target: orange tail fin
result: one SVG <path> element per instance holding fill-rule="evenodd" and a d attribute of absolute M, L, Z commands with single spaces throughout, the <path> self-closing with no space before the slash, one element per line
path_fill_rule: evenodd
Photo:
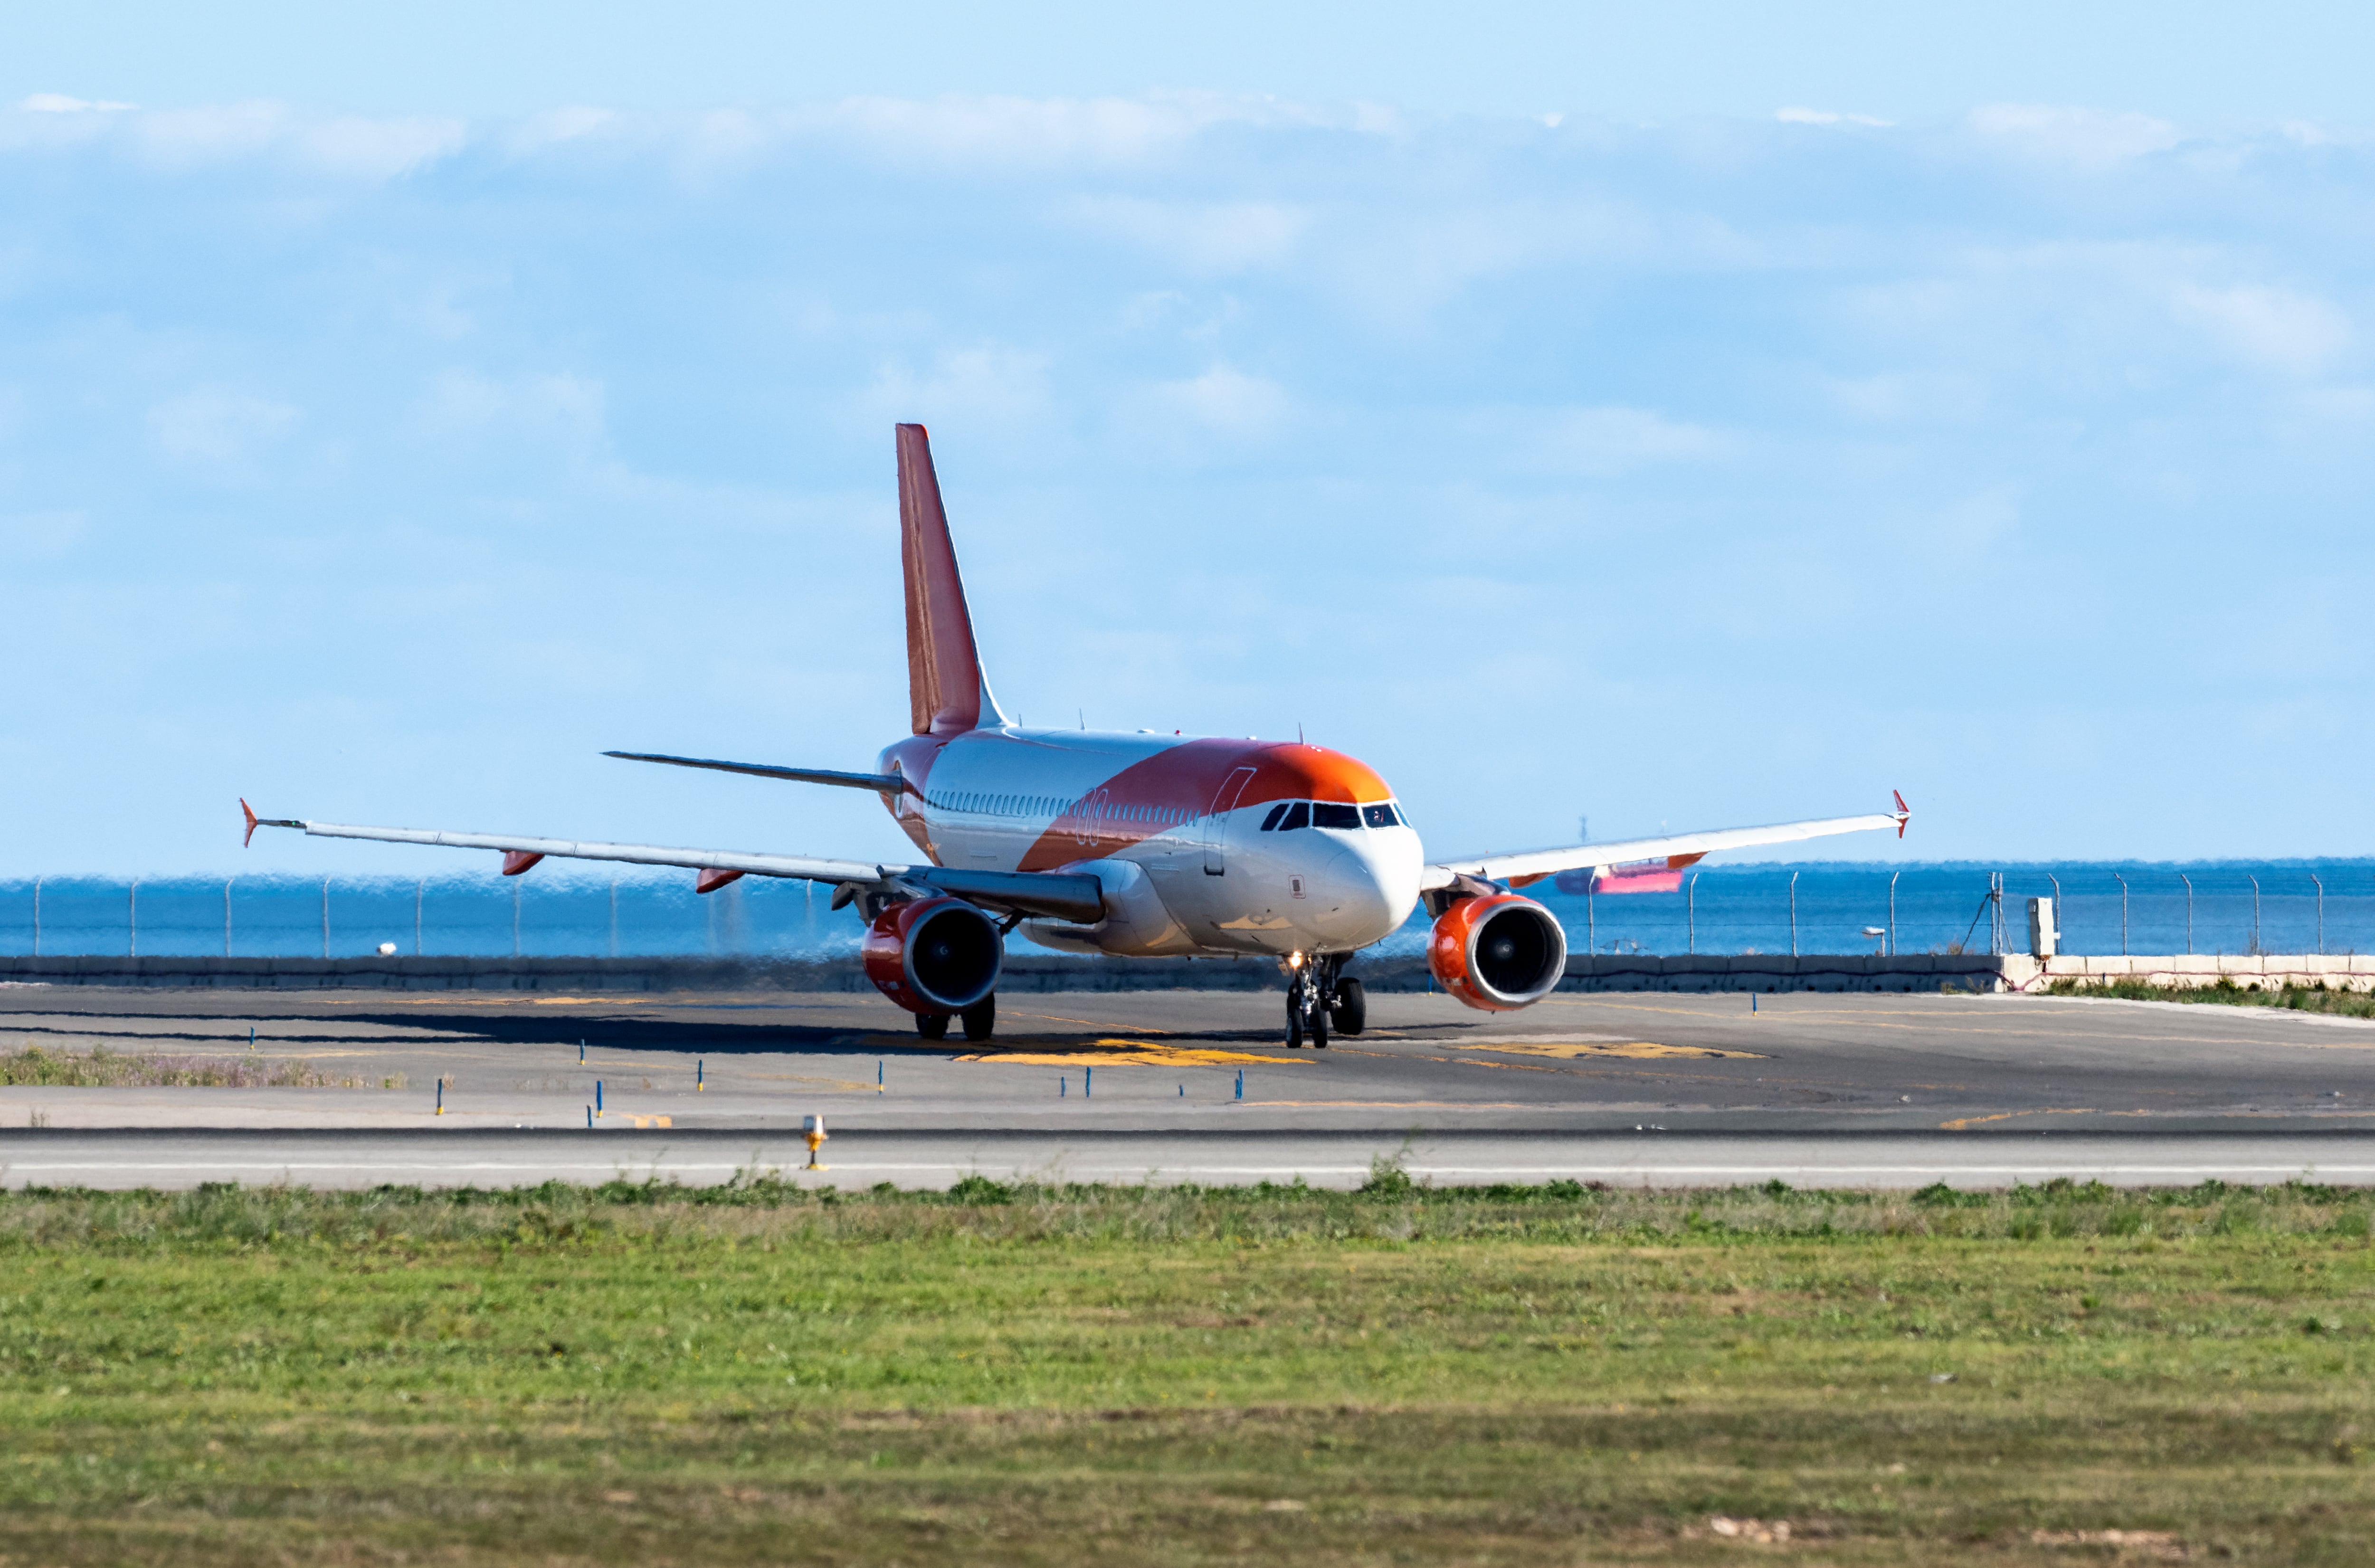
<path fill-rule="evenodd" d="M 953 736 L 988 722 L 1005 724 L 983 674 L 925 428 L 916 424 L 901 424 L 896 434 L 913 733 Z"/>

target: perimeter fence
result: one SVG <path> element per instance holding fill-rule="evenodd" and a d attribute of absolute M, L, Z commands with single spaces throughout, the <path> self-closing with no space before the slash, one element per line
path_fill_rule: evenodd
<path fill-rule="evenodd" d="M 1563 921 L 1574 951 L 1610 954 L 1897 953 L 2027 951 L 2027 899 L 2055 899 L 2063 951 L 2074 955 L 2375 952 L 2375 860 L 2251 865 L 1916 866 L 1898 869 L 1863 865 L 1718 867 L 1686 873 L 1675 892 L 1591 895 L 1561 891 L 1549 880 L 1527 888 Z M 855 911 L 833 912 L 815 884 L 752 878 L 700 898 L 679 878 L 280 878 L 111 879 L 66 877 L 0 882 L 0 954 L 342 957 L 382 951 L 455 956 L 828 955 L 854 950 L 862 930 Z M 1421 951 L 1428 921 L 1422 911 L 1380 948 L 1388 955 Z"/>

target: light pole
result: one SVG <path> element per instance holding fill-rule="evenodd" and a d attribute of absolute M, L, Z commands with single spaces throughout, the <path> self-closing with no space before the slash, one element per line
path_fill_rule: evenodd
<path fill-rule="evenodd" d="M 1892 873 L 1889 889 L 1887 948 L 1888 955 L 1892 957 L 1898 956 L 1896 931 L 1896 885 L 1902 871 Z"/>

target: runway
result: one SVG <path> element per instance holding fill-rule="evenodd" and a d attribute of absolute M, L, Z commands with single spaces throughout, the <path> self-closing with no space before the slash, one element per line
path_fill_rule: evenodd
<path fill-rule="evenodd" d="M 636 996 L 0 989 L 0 1051 L 91 1052 L 310 1076 L 309 1088 L 0 1088 L 0 1163 L 7 1184 L 183 1186 L 208 1180 L 484 1185 L 654 1173 L 691 1183 L 806 1161 L 791 1136 L 809 1114 L 826 1117 L 835 1185 L 942 1185 L 970 1172 L 1072 1180 L 1355 1183 L 1406 1144 L 1412 1175 L 1447 1183 L 1577 1179 L 1673 1185 L 1778 1179 L 1802 1185 L 2003 1185 L 2064 1174 L 2130 1184 L 2375 1177 L 2375 1025 L 2260 1009 L 2012 996 L 1562 996 L 1518 1014 L 1475 1014 L 1437 995 L 1376 996 L 1368 1032 L 1322 1053 L 1282 1048 L 1273 995 L 1174 990 L 1014 997 L 993 1041 L 923 1043 L 887 1002 L 845 993 Z"/>
<path fill-rule="evenodd" d="M 2061 1176 L 2128 1187 L 2184 1186 L 2209 1180 L 2256 1185 L 2302 1179 L 2337 1185 L 2375 1183 L 2375 1142 L 2356 1135 L 1857 1134 L 1812 1136 L 1270 1133 L 1009 1133 L 850 1132 L 827 1141 L 821 1171 L 806 1170 L 806 1146 L 796 1137 L 706 1131 L 343 1131 L 271 1134 L 174 1130 L 126 1132 L 19 1131 L 0 1138 L 0 1178 L 7 1186 L 187 1189 L 206 1182 L 357 1189 L 386 1185 L 496 1188 L 561 1182 L 658 1181 L 702 1186 L 764 1175 L 807 1186 L 945 1188 L 972 1174 L 1004 1183 L 1245 1185 L 1266 1182 L 1346 1190 L 1369 1180 L 1375 1161 L 1395 1162 L 1415 1181 L 1444 1188 L 1570 1180 L 1629 1187 L 1720 1187 L 1781 1181 L 1800 1189 L 1911 1189 L 1940 1181 L 1965 1190 L 2042 1184 Z"/>

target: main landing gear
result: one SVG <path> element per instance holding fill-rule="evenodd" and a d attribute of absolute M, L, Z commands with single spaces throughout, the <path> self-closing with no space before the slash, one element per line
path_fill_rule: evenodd
<path fill-rule="evenodd" d="M 994 1033 L 996 1014 L 995 994 L 991 993 L 972 1008 L 958 1015 L 922 1013 L 915 1015 L 917 1032 L 923 1039 L 936 1041 L 945 1039 L 952 1015 L 962 1020 L 963 1037 L 968 1041 L 979 1042 L 990 1039 Z"/>
<path fill-rule="evenodd" d="M 1307 1035 L 1313 1049 L 1328 1049 L 1330 1030 L 1346 1036 L 1358 1036 L 1365 1027 L 1365 992 L 1361 981 L 1340 974 L 1345 959 L 1341 955 L 1314 955 L 1302 964 L 1289 966 L 1286 1046 L 1301 1049 Z"/>

